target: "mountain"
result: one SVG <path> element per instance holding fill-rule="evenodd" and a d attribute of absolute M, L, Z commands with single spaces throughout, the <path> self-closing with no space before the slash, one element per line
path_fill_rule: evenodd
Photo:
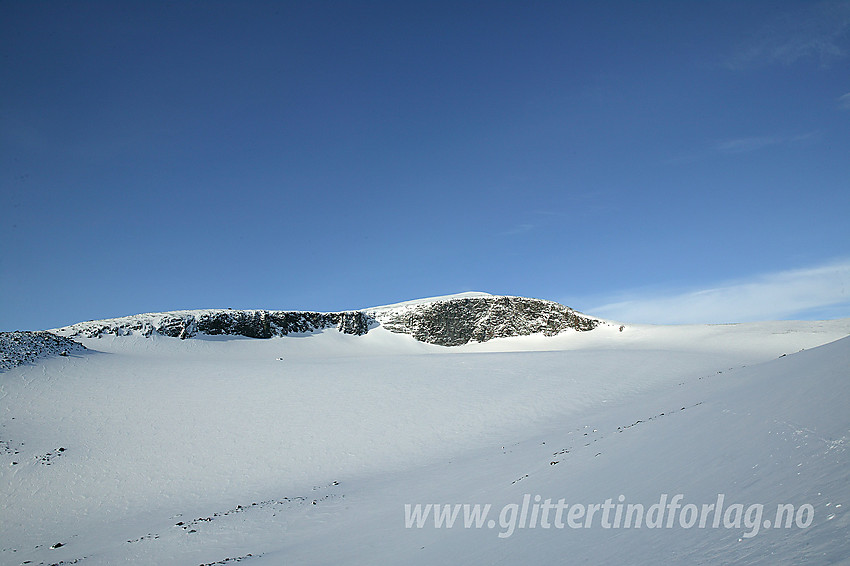
<path fill-rule="evenodd" d="M 423 342 L 448 346 L 455 346 L 473 342 L 485 342 L 494 338 L 531 335 L 540 333 L 546 336 L 553 336 L 566 330 L 589 331 L 597 327 L 601 321 L 554 302 L 545 300 L 505 296 L 462 296 L 429 301 L 406 303 L 371 309 L 366 311 L 385 328 L 392 332 L 408 334 Z"/>
<path fill-rule="evenodd" d="M 601 322 L 552 301 L 506 296 L 495 296 L 477 293 L 433 298 L 362 310 L 327 313 L 304 311 L 237 310 L 226 309 L 183 311 L 143 314 L 99 321 L 90 321 L 56 329 L 57 334 L 72 337 L 98 337 L 110 334 L 118 336 L 135 333 L 145 336 L 156 334 L 184 339 L 200 334 L 211 335 L 231 335 L 259 338 L 309 333 L 334 328 L 343 333 L 361 336 L 379 324 L 392 332 L 411 335 L 419 341 L 446 346 L 453 346 L 512 336 L 523 336 L 540 333 L 550 337 L 566 330 L 587 331 L 594 329 Z"/>

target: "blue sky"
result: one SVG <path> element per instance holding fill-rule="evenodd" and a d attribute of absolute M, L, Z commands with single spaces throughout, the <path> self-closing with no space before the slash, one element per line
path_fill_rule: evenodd
<path fill-rule="evenodd" d="M 589 313 L 636 322 L 700 322 L 850 316 L 850 2 L 38 2 L 6 1 L 0 12 L 0 330 L 49 328 L 84 320 L 155 311 L 208 307 L 338 310 L 471 290 L 554 299 Z"/>

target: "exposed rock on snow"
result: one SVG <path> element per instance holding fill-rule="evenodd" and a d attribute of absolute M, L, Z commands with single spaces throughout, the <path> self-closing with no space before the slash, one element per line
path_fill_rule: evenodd
<path fill-rule="evenodd" d="M 353 311 L 330 313 L 283 311 L 217 309 L 212 310 L 180 311 L 134 315 L 126 317 L 80 323 L 58 329 L 57 332 L 70 336 L 99 337 L 107 334 L 124 335 L 136 332 L 146 336 L 156 333 L 161 335 L 185 339 L 200 333 L 210 335 L 235 335 L 256 338 L 268 338 L 296 333 L 308 333 L 335 327 L 341 332 L 348 334 L 364 335 L 376 321 L 363 312 Z"/>
<path fill-rule="evenodd" d="M 68 338 L 43 331 L 32 332 L 28 331 L 17 331 L 13 332 L 0 332 L 0 371 L 4 371 L 17 366 L 33 362 L 40 358 L 59 355 L 67 355 L 73 352 L 85 350 L 84 346 Z"/>
<path fill-rule="evenodd" d="M 202 310 L 144 314 L 106 320 L 85 322 L 57 329 L 62 335 L 92 338 L 110 334 L 119 336 L 134 333 L 149 336 L 154 333 L 184 339 L 200 334 L 215 335 L 235 335 L 256 338 L 268 338 L 296 333 L 310 333 L 333 327 L 345 334 L 364 335 L 379 323 L 392 332 L 410 334 L 419 341 L 446 346 L 462 345 L 471 341 L 482 342 L 495 338 L 543 333 L 549 337 L 568 329 L 580 331 L 592 330 L 601 322 L 552 301 L 517 297 L 463 294 L 408 302 L 362 310 L 326 313 L 302 311 L 232 310 Z"/>
<path fill-rule="evenodd" d="M 594 329 L 601 321 L 582 314 L 558 303 L 545 300 L 505 296 L 451 298 L 429 302 L 415 302 L 387 307 L 379 307 L 370 312 L 385 328 L 393 332 L 410 334 L 419 341 L 448 346 L 462 345 L 471 341 L 484 342 L 493 338 L 528 335 L 538 333 L 551 336 L 568 329 L 587 331 Z"/>

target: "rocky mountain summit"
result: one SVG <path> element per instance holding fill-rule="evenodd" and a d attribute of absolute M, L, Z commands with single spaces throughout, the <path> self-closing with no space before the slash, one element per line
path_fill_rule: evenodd
<path fill-rule="evenodd" d="M 119 336 L 137 333 L 147 337 L 156 334 L 184 339 L 200 334 L 213 335 L 232 335 L 256 338 L 268 338 L 298 333 L 310 333 L 332 328 L 346 334 L 363 335 L 379 325 L 392 332 L 408 334 L 420 341 L 445 346 L 453 346 L 511 336 L 522 336 L 540 333 L 551 336 L 567 330 L 586 331 L 594 329 L 601 322 L 552 301 L 506 296 L 493 296 L 480 292 L 406 302 L 388 306 L 351 311 L 325 313 L 305 311 L 236 310 L 228 309 L 200 310 L 144 314 L 106 320 L 83 322 L 55 330 L 63 336 L 93 338 L 109 335 Z"/>
<path fill-rule="evenodd" d="M 378 308 L 369 312 L 383 327 L 392 332 L 410 334 L 419 341 L 446 346 L 454 346 L 474 342 L 484 342 L 494 338 L 529 335 L 539 333 L 549 336 L 571 329 L 578 331 L 591 331 L 601 322 L 560 304 L 545 300 L 507 296 L 482 296 L 462 296 L 427 302 L 415 302 L 394 306 Z"/>

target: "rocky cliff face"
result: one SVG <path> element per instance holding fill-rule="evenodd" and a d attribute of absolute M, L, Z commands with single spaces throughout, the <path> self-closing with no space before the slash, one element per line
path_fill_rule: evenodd
<path fill-rule="evenodd" d="M 447 346 L 466 344 L 471 341 L 482 342 L 495 338 L 528 335 L 538 333 L 551 336 L 566 330 L 587 331 L 594 329 L 600 322 L 557 303 L 545 300 L 502 296 L 459 298 L 375 310 L 371 314 L 387 329 L 393 332 L 410 334 L 419 341 Z"/>
<path fill-rule="evenodd" d="M 200 334 L 244 336 L 254 338 L 268 338 L 296 333 L 310 333 L 330 328 L 352 335 L 364 335 L 379 324 L 392 332 L 408 334 L 421 341 L 446 346 L 453 346 L 474 342 L 483 342 L 495 338 L 542 333 L 549 336 L 568 330 L 589 331 L 601 322 L 557 303 L 536 299 L 487 295 L 439 298 L 371 309 L 330 313 L 286 311 L 248 310 L 213 310 L 181 311 L 137 315 L 113 319 L 81 323 L 55 330 L 63 336 L 92 338 L 110 334 L 119 336 L 136 333 L 146 336 L 157 334 L 184 339 Z"/>
<path fill-rule="evenodd" d="M 122 335 L 133 333 L 149 336 L 154 333 L 183 339 L 192 337 L 199 333 L 210 335 L 234 335 L 255 338 L 268 338 L 296 333 L 308 333 L 335 327 L 341 332 L 356 335 L 366 334 L 371 326 L 376 325 L 376 321 L 361 311 L 350 311 L 333 313 L 251 310 L 227 310 L 181 311 L 137 315 L 113 319 L 80 323 L 56 330 L 66 336 L 98 337 L 109 334 Z"/>

